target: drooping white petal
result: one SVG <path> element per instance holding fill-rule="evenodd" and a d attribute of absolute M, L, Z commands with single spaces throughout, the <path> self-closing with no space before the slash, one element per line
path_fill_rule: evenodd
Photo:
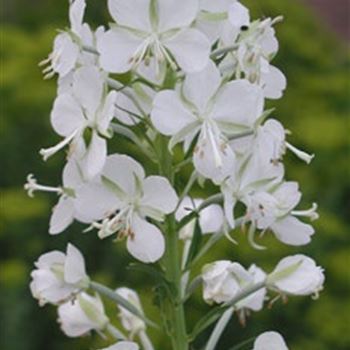
<path fill-rule="evenodd" d="M 218 122 L 224 124 L 221 128 L 224 132 L 225 127 L 225 123 L 236 125 L 239 127 L 244 127 L 251 128 L 257 119 L 262 115 L 263 111 L 264 101 L 263 92 L 261 88 L 245 80 L 236 80 L 225 85 L 225 86 L 217 97 L 212 113 L 212 117 Z"/>
<path fill-rule="evenodd" d="M 73 0 L 71 5 L 70 6 L 69 16 L 70 20 L 71 28 L 74 33 L 79 36 L 81 32 L 81 29 L 86 6 L 86 4 L 85 0 Z"/>
<path fill-rule="evenodd" d="M 263 88 L 265 98 L 274 99 L 278 99 L 282 97 L 283 93 L 287 86 L 287 80 L 284 74 L 279 69 L 275 67 L 270 65 L 268 72 L 261 72 L 261 84 Z"/>
<path fill-rule="evenodd" d="M 129 32 L 120 28 L 114 28 L 101 35 L 97 43 L 97 48 L 100 54 L 100 64 L 102 68 L 108 72 L 115 73 L 124 73 L 128 71 L 132 68 L 133 64 L 132 60 L 133 56 L 137 49 L 142 43 L 143 39 L 133 35 Z"/>
<path fill-rule="evenodd" d="M 63 184 L 65 188 L 74 189 L 80 187 L 83 183 L 84 180 L 82 170 L 79 163 L 77 159 L 72 158 L 70 159 L 69 159 L 64 168 L 63 173 Z"/>
<path fill-rule="evenodd" d="M 86 109 L 88 118 L 92 121 L 94 121 L 95 114 L 97 110 L 101 103 L 102 96 L 104 84 L 104 80 L 102 75 L 98 68 L 94 66 L 86 66 L 77 70 L 74 75 L 73 80 L 73 90 L 74 94 L 82 106 Z"/>
<path fill-rule="evenodd" d="M 158 16 L 159 18 L 158 31 L 162 33 L 172 29 L 176 29 L 185 27 L 190 26 L 195 19 L 199 10 L 199 0 L 184 1 L 180 3 L 178 0 L 162 0 L 158 2 Z"/>
<path fill-rule="evenodd" d="M 83 112 L 80 106 L 75 99 L 71 96 L 67 94 L 62 94 L 57 97 L 55 101 L 51 115 L 51 122 L 54 129 L 60 136 L 66 137 L 70 135 L 75 131 L 83 128 L 86 122 Z"/>
<path fill-rule="evenodd" d="M 149 223 L 143 219 L 141 219 L 138 215 L 134 215 L 132 223 L 132 230 L 134 234 L 133 236 L 128 238 L 127 243 L 127 248 L 131 255 L 137 259 L 145 263 L 153 263 L 159 260 L 163 256 L 165 249 L 165 241 L 162 233 L 156 226 Z"/>
<path fill-rule="evenodd" d="M 293 216 L 290 215 L 282 219 L 278 220 L 271 225 L 271 229 L 279 240 L 284 243 L 290 245 L 297 246 L 306 245 L 311 241 L 311 237 L 315 232 L 314 228 L 310 225 L 302 222 Z"/>
<path fill-rule="evenodd" d="M 108 8 L 111 15 L 115 21 L 118 25 L 142 31 L 149 32 L 152 30 L 149 13 L 150 7 L 150 0 L 108 0 Z"/>
<path fill-rule="evenodd" d="M 116 91 L 111 91 L 107 96 L 104 102 L 104 103 L 103 107 L 99 114 L 97 119 L 98 127 L 98 131 L 103 134 L 106 134 L 110 125 L 110 123 L 114 116 L 115 105 L 116 101 L 117 93 Z"/>
<path fill-rule="evenodd" d="M 266 332 L 260 335 L 255 341 L 253 350 L 288 350 L 287 346 L 283 338 L 279 333 L 270 331 L 271 332 Z"/>
<path fill-rule="evenodd" d="M 197 30 L 189 28 L 182 30 L 177 34 L 166 39 L 162 40 L 163 44 L 170 50 L 180 68 L 187 73 L 198 72 L 204 69 L 207 64 L 209 60 L 210 48 L 210 43 L 206 36 Z"/>
<path fill-rule="evenodd" d="M 204 126 L 200 135 L 193 158 L 194 165 L 197 171 L 203 176 L 210 179 L 215 183 L 219 184 L 227 177 L 233 174 L 235 170 L 236 160 L 234 153 L 222 135 L 210 126 Z"/>
<path fill-rule="evenodd" d="M 153 104 L 153 109 L 151 113 L 151 120 L 154 125 L 162 134 L 170 136 L 170 135 L 174 135 L 190 124 L 196 121 L 196 117 L 189 111 L 185 107 L 181 101 L 178 95 L 175 91 L 169 90 L 165 90 L 158 93 L 155 98 Z"/>
<path fill-rule="evenodd" d="M 85 222 L 91 222 L 102 219 L 105 217 L 115 213 L 116 210 L 120 208 L 120 202 L 116 196 L 101 184 L 90 183 L 83 186 L 76 192 L 75 207 L 79 217 L 83 218 Z"/>
<path fill-rule="evenodd" d="M 92 138 L 88 147 L 87 152 L 83 160 L 84 171 L 84 175 L 86 179 L 92 179 L 101 172 L 105 164 L 107 157 L 107 142 L 104 138 L 100 137 L 96 131 L 93 131 Z"/>
<path fill-rule="evenodd" d="M 232 25 L 236 28 L 240 28 L 243 26 L 249 26 L 250 22 L 250 17 L 249 10 L 239 2 L 237 1 L 229 7 L 229 20 Z"/>
<path fill-rule="evenodd" d="M 231 229 L 235 229 L 234 209 L 237 201 L 229 187 L 225 184 L 221 187 L 221 188 L 224 198 L 224 209 L 225 217 Z"/>
<path fill-rule="evenodd" d="M 214 62 L 210 60 L 207 65 L 202 71 L 195 73 L 188 74 L 185 79 L 183 87 L 183 92 L 187 100 L 194 104 L 198 109 L 199 113 L 204 113 L 210 100 L 214 95 L 217 91 L 221 83 L 221 76 L 219 71 Z"/>
<path fill-rule="evenodd" d="M 140 349 L 138 345 L 139 344 L 137 344 L 133 342 L 126 341 L 122 341 L 107 348 L 101 349 L 102 350 L 138 350 Z"/>
<path fill-rule="evenodd" d="M 141 201 L 141 206 L 148 206 L 157 210 L 165 214 L 169 214 L 175 210 L 178 201 L 178 197 L 175 191 L 167 179 L 163 177 L 157 176 L 151 176 L 146 178 L 143 185 L 143 197 Z"/>
<path fill-rule="evenodd" d="M 67 249 L 66 258 L 64 268 L 64 276 L 65 282 L 73 284 L 78 282 L 87 277 L 85 266 L 85 262 L 84 258 L 82 254 L 76 247 L 69 243 Z"/>
<path fill-rule="evenodd" d="M 142 180 L 144 179 L 145 175 L 144 170 L 140 164 L 132 158 L 126 155 L 114 154 L 115 155 L 108 156 L 103 170 L 102 175 L 119 186 L 127 195 L 132 196 L 135 192 L 135 176 Z"/>
<path fill-rule="evenodd" d="M 55 235 L 62 232 L 73 222 L 74 218 L 74 203 L 72 198 L 61 197 L 56 205 L 53 209 L 52 215 L 50 220 L 49 231 L 50 235 Z"/>

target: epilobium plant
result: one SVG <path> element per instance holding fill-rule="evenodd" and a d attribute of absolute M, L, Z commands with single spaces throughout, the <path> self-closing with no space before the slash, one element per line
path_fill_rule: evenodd
<path fill-rule="evenodd" d="M 286 87 L 286 77 L 271 63 L 279 48 L 274 27 L 282 18 L 252 20 L 248 9 L 236 0 L 108 0 L 108 8 L 113 21 L 108 29 L 102 26 L 93 31 L 83 20 L 86 6 L 85 0 L 70 0 L 70 28 L 60 33 L 55 40 L 53 51 L 46 60 L 45 79 L 58 75 L 58 91 L 51 115 L 52 128 L 63 140 L 55 146 L 40 151 L 45 160 L 63 149 L 67 150 L 67 162 L 64 167 L 62 184 L 57 187 L 40 185 L 31 174 L 25 187 L 32 197 L 35 191 L 54 192 L 60 197 L 51 217 L 49 234 L 60 234 L 75 220 L 86 224 L 86 230 L 95 231 L 102 240 L 110 236 L 126 242 L 127 251 L 140 263 L 153 265 L 147 268 L 164 289 L 157 297 L 160 316 L 156 322 L 145 315 L 138 292 L 123 286 L 107 287 L 91 280 L 86 272 L 83 254 L 69 243 L 67 253 L 49 252 L 39 258 L 32 273 L 31 292 L 41 305 L 48 303 L 58 306 L 58 319 L 64 333 L 70 337 L 79 337 L 91 332 L 108 333 L 115 338 L 116 344 L 107 344 L 105 350 L 153 350 L 154 346 L 147 332 L 151 326 L 168 335 L 168 349 L 180 350 L 197 349 L 197 336 L 212 327 L 204 349 L 215 349 L 226 326 L 235 312 L 244 325 L 249 314 L 263 310 L 267 300 L 275 301 L 280 297 L 318 295 L 324 284 L 323 270 L 310 258 L 300 254 L 282 259 L 270 274 L 253 263 L 247 268 L 235 260 L 210 261 L 210 254 L 218 241 L 226 239 L 233 244 L 240 230 L 247 232 L 247 243 L 258 250 L 267 248 L 261 237 L 270 232 L 283 244 L 298 246 L 309 244 L 315 231 L 310 224 L 299 219 L 317 219 L 316 204 L 307 210 L 296 209 L 302 199 L 298 183 L 285 180 L 284 155 L 288 149 L 309 164 L 313 157 L 287 142 L 285 128 L 275 119 L 269 118 L 274 111 L 265 109 L 265 100 L 281 98 Z M 201 286 L 204 301 L 213 309 L 190 327 L 186 320 L 186 307 L 196 289 Z M 255 350 L 285 350 L 288 346 L 277 332 L 266 332 L 247 344 Z M 128 154 L 110 154 L 108 147 L 122 139 L 135 146 L 143 156 L 135 160 Z M 120 330 L 105 313 L 102 297 L 111 299 L 119 309 Z M 210 185 L 210 197 L 201 198 L 193 189 Z M 209 263 L 196 275 L 198 265 L 204 255 Z M 243 216 L 237 218 L 238 204 L 243 212 Z"/>

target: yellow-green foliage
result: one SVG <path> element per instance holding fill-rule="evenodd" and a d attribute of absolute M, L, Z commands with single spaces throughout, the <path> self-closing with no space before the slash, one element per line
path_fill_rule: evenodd
<path fill-rule="evenodd" d="M 272 309 L 253 315 L 244 330 L 235 319 L 230 324 L 218 349 L 227 349 L 237 341 L 242 341 L 262 331 L 274 329 L 284 333 L 292 350 L 344 350 L 350 348 L 348 327 L 350 323 L 349 224 L 350 203 L 349 108 L 349 60 L 344 45 L 328 32 L 323 22 L 296 0 L 241 0 L 253 9 L 254 16 L 275 16 L 283 13 L 285 22 L 276 26 L 282 49 L 274 62 L 288 75 L 289 87 L 283 99 L 269 104 L 277 107 L 274 116 L 282 120 L 286 127 L 293 131 L 290 142 L 317 154 L 312 166 L 307 166 L 291 155 L 287 156 L 287 179 L 300 181 L 304 195 L 303 206 L 307 207 L 314 201 L 319 202 L 321 218 L 316 224 L 317 233 L 310 246 L 299 249 L 284 246 L 268 235 L 259 241 L 268 247 L 267 251 L 256 251 L 249 247 L 244 233 L 233 232 L 238 242 L 238 247 L 223 241 L 203 262 L 221 258 L 238 259 L 248 265 L 253 261 L 269 270 L 283 256 L 301 251 L 314 257 L 326 270 L 327 281 L 325 290 L 318 301 L 301 298 L 290 300 L 288 304 L 276 303 Z M 55 308 L 49 307 L 42 310 L 31 297 L 28 286 L 30 278 L 29 273 L 34 260 L 45 251 L 53 249 L 64 249 L 68 240 L 78 245 L 87 257 L 88 269 L 101 281 L 115 288 L 123 284 L 141 289 L 146 311 L 157 320 L 158 313 L 152 302 L 151 284 L 148 277 L 137 272 L 133 274 L 124 268 L 131 260 L 121 245 L 117 246 L 110 241 L 99 242 L 95 234 L 81 234 L 82 227 L 77 224 L 58 237 L 48 237 L 47 228 L 50 209 L 57 199 L 39 193 L 35 199 L 28 199 L 22 190 L 28 172 L 35 173 L 44 184 L 58 185 L 64 156 L 57 155 L 47 163 L 42 162 L 37 152 L 43 146 L 49 146 L 59 139 L 49 127 L 49 114 L 55 93 L 55 82 L 43 82 L 37 65 L 50 51 L 55 29 L 66 25 L 66 1 L 32 0 L 5 1 L 1 34 L 1 127 L 0 131 L 1 187 L 0 245 L 2 264 L 0 282 L 1 286 L 2 336 L 2 350 L 64 350 L 93 349 L 104 346 L 107 342 L 95 336 L 80 340 L 65 339 L 56 324 Z M 88 22 L 97 23 L 109 21 L 104 1 L 89 1 Z M 208 307 L 204 305 L 198 292 L 187 315 L 190 327 Z M 161 334 L 153 334 L 157 339 L 157 349 L 166 350 L 167 339 Z M 108 313 L 113 317 L 117 313 L 113 304 L 107 304 Z"/>

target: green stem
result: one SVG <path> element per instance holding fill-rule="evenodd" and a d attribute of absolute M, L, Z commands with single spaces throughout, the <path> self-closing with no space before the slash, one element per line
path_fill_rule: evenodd
<path fill-rule="evenodd" d="M 179 251 L 179 243 L 176 222 L 174 215 L 169 215 L 166 220 L 165 226 L 166 228 L 166 232 L 164 232 L 166 239 L 166 252 L 164 258 L 165 275 L 167 279 L 174 287 L 174 296 L 173 300 L 169 300 L 171 329 L 172 346 L 174 350 L 188 350 L 188 341 L 185 318 L 184 306 L 182 302 L 181 280 L 182 276 L 181 269 L 181 257 Z M 174 183 L 174 170 L 170 153 L 168 149 L 168 139 L 160 135 L 159 140 L 159 160 L 160 172 L 162 175 L 167 177 L 172 184 Z"/>

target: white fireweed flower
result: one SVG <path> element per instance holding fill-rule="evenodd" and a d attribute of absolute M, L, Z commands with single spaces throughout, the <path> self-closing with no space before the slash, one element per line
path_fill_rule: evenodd
<path fill-rule="evenodd" d="M 88 217 L 93 226 L 99 229 L 99 237 L 103 238 L 117 233 L 120 239 L 127 238 L 127 247 L 130 253 L 137 259 L 146 263 L 155 262 L 163 255 L 165 247 L 164 238 L 160 230 L 154 225 L 146 221 L 146 217 L 159 221 L 163 221 L 166 215 L 174 211 L 177 205 L 178 197 L 167 179 L 159 176 L 150 176 L 146 178 L 144 170 L 140 164 L 128 156 L 116 154 L 108 157 L 102 172 L 102 184 L 89 184 L 81 188 L 77 194 L 77 205 L 83 217 Z M 102 220 L 102 223 L 97 223 L 96 220 Z"/>
<path fill-rule="evenodd" d="M 76 295 L 88 287 L 89 283 L 89 278 L 86 273 L 84 258 L 79 250 L 71 244 L 68 244 L 66 254 L 58 251 L 54 251 L 41 255 L 35 265 L 36 269 L 31 274 L 32 280 L 30 287 L 33 297 L 39 300 L 39 304 L 42 306 L 48 303 L 56 305 L 60 304 L 76 297 Z"/>
<path fill-rule="evenodd" d="M 127 341 L 121 341 L 107 348 L 101 349 L 102 350 L 139 350 L 140 348 L 138 344 L 133 342 Z"/>
<path fill-rule="evenodd" d="M 85 130 L 90 129 L 92 133 L 91 139 L 84 157 L 84 167 L 83 171 L 87 178 L 92 178 L 99 173 L 103 166 L 107 155 L 107 143 L 105 137 L 110 137 L 109 128 L 110 122 L 114 115 L 116 92 L 113 91 L 106 95 L 105 90 L 105 80 L 103 74 L 95 67 L 83 67 L 77 70 L 74 75 L 73 94 L 64 93 L 59 95 L 55 102 L 51 116 L 51 122 L 55 131 L 65 139 L 54 147 L 47 149 L 42 149 L 40 152 L 45 160 L 66 146 L 70 144 L 74 146 L 83 140 Z"/>
<path fill-rule="evenodd" d="M 199 216 L 199 223 L 201 230 L 202 234 L 206 234 L 215 233 L 219 231 L 223 226 L 224 222 L 224 218 L 223 211 L 220 205 L 213 204 L 200 211 Z M 175 215 L 177 221 L 181 221 L 184 217 L 188 215 L 194 210 L 200 206 L 203 201 L 202 199 L 192 199 L 186 196 L 180 204 L 178 209 Z M 179 235 L 180 239 L 185 240 L 191 240 L 194 232 L 195 224 L 196 219 L 194 219 L 186 225 L 180 230 Z"/>
<path fill-rule="evenodd" d="M 86 7 L 86 0 L 70 0 L 70 7 L 69 12 L 70 26 L 70 30 L 60 32 L 55 39 L 52 53 L 45 60 L 40 63 L 41 67 L 48 64 L 48 67 L 44 69 L 45 79 L 50 79 L 56 72 L 59 76 L 59 89 L 71 80 L 71 74 L 78 65 L 95 64 L 97 63 L 97 58 L 96 54 L 83 51 L 83 45 L 92 48 L 96 47 L 96 40 L 102 33 L 104 30 L 100 26 L 94 34 L 87 23 L 83 23 L 83 19 Z"/>
<path fill-rule="evenodd" d="M 268 277 L 268 287 L 271 289 L 287 295 L 294 295 L 301 296 L 314 295 L 317 297 L 320 291 L 322 291 L 325 278 L 324 273 L 322 268 L 316 265 L 315 261 L 311 258 L 301 254 L 290 256 L 285 258 L 280 261 L 272 273 Z"/>
<path fill-rule="evenodd" d="M 262 334 L 258 336 L 254 343 L 254 348 L 251 350 L 288 350 L 288 348 L 282 336 L 278 333 L 273 331 L 269 331 L 269 332 L 262 333 Z"/>
<path fill-rule="evenodd" d="M 154 57 L 156 61 L 156 75 L 160 74 L 163 66 L 167 63 L 174 69 L 178 66 L 186 72 L 201 71 L 206 65 L 209 58 L 210 44 L 204 34 L 197 30 L 190 27 L 199 12 L 199 0 L 186 1 L 170 0 L 147 0 L 143 1 L 137 0 L 108 0 L 108 7 L 111 15 L 117 24 L 104 34 L 98 42 L 98 50 L 100 54 L 100 64 L 104 70 L 115 73 L 123 73 L 137 67 L 143 62 L 148 63 Z"/>
<path fill-rule="evenodd" d="M 152 107 L 153 100 L 156 93 L 153 89 L 146 85 L 141 83 L 136 83 L 132 85 L 132 88 L 127 88 L 117 94 L 115 105 L 115 117 L 121 122 L 126 125 L 131 126 L 138 124 L 142 121 L 140 118 L 147 118 L 151 111 Z"/>
<path fill-rule="evenodd" d="M 311 225 L 302 222 L 296 217 L 301 216 L 308 217 L 313 220 L 317 219 L 318 215 L 316 211 L 317 207 L 315 203 L 310 210 L 304 211 L 295 211 L 294 209 L 301 200 L 301 194 L 298 189 L 298 183 L 294 182 L 284 182 L 271 192 L 256 192 L 247 196 L 242 200 L 247 207 L 246 220 L 251 221 L 256 228 L 265 231 L 269 229 L 273 232 L 277 239 L 286 244 L 296 246 L 309 244 L 311 237 L 315 231 Z"/>
<path fill-rule="evenodd" d="M 130 334 L 131 339 L 141 331 L 145 330 L 146 328 L 145 322 L 141 319 L 133 314 L 129 311 L 121 306 L 118 305 L 119 311 L 120 311 L 119 315 L 122 325 Z M 133 290 L 128 288 L 122 287 L 124 288 L 118 288 L 115 292 L 122 297 L 127 300 L 139 310 L 143 314 L 142 306 L 138 294 Z"/>
<path fill-rule="evenodd" d="M 231 301 L 241 290 L 243 286 L 250 284 L 252 280 L 252 276 L 239 264 L 224 260 L 222 261 L 217 261 L 213 263 L 205 265 L 202 270 L 203 292 L 203 299 L 209 304 L 217 303 L 219 304 Z"/>
<path fill-rule="evenodd" d="M 203 176 L 210 179 L 216 183 L 220 182 L 234 171 L 235 165 L 235 156 L 228 144 L 228 136 L 237 134 L 251 129 L 263 112 L 264 101 L 261 89 L 245 80 L 238 80 L 223 84 L 221 75 L 214 63 L 211 60 L 202 72 L 187 75 L 183 84 L 178 91 L 166 90 L 160 92 L 155 96 L 151 119 L 154 125 L 163 135 L 172 136 L 169 146 L 171 148 L 176 144 L 184 141 L 184 146 L 187 150 L 195 138 L 199 134 L 197 144 L 195 148 L 193 159 L 196 170 Z"/>
<path fill-rule="evenodd" d="M 103 304 L 98 294 L 94 297 L 84 293 L 78 295 L 76 300 L 68 302 L 59 306 L 58 309 L 58 322 L 60 323 L 62 331 L 69 337 L 78 337 L 83 336 L 93 330 L 100 332 L 104 330 L 109 323 L 109 320 L 105 313 Z"/>
<path fill-rule="evenodd" d="M 200 0 L 200 12 L 195 23 L 196 27 L 206 34 L 209 39 L 212 43 L 218 42 L 218 47 L 232 46 L 240 33 L 242 27 L 248 26 L 250 22 L 249 10 L 239 2 L 236 0 L 219 0 L 215 1 L 209 0 Z M 229 9 L 232 13 L 233 6 L 235 9 L 234 13 L 235 19 L 232 14 L 229 20 Z"/>
<path fill-rule="evenodd" d="M 280 16 L 275 19 L 268 18 L 262 21 L 255 21 L 250 23 L 250 18 L 249 11 L 242 5 L 238 2 L 232 0 L 230 4 L 225 3 L 228 8 L 228 21 L 231 25 L 225 25 L 225 29 L 219 42 L 219 47 L 235 47 L 235 49 L 226 54 L 220 65 L 221 71 L 226 75 L 232 76 L 232 70 L 234 70 L 236 78 L 241 78 L 243 74 L 246 79 L 253 83 L 260 85 L 263 89 L 266 98 L 275 99 L 282 97 L 283 92 L 286 88 L 287 84 L 286 78 L 280 70 L 270 64 L 270 62 L 278 51 L 279 45 L 275 35 L 274 24 L 281 20 Z"/>
<path fill-rule="evenodd" d="M 55 235 L 62 232 L 73 222 L 75 218 L 82 222 L 86 222 L 82 216 L 78 214 L 75 208 L 75 195 L 77 190 L 87 182 L 82 171 L 82 163 L 80 159 L 81 155 L 85 152 L 85 148 L 80 144 L 69 159 L 64 168 L 62 178 L 62 186 L 54 187 L 40 185 L 32 174 L 29 174 L 27 178 L 27 182 L 24 187 L 30 197 L 33 197 L 35 191 L 40 191 L 52 193 L 56 193 L 59 197 L 58 203 L 53 208 L 49 226 L 49 233 Z"/>

